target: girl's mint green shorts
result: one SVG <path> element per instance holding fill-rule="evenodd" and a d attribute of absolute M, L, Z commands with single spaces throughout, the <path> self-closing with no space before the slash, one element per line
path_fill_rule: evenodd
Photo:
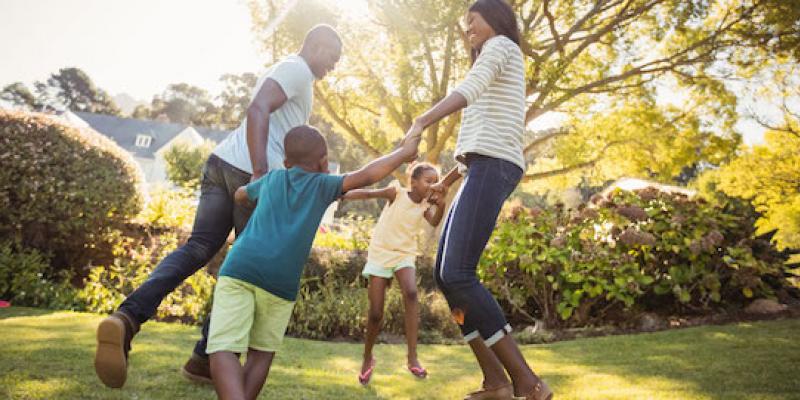
<path fill-rule="evenodd" d="M 391 279 L 396 271 L 403 268 L 415 268 L 415 260 L 413 257 L 408 259 L 404 260 L 391 267 L 387 267 L 373 263 L 367 262 L 362 272 L 362 277 L 369 279 L 370 276 L 375 276 L 387 279 Z"/>

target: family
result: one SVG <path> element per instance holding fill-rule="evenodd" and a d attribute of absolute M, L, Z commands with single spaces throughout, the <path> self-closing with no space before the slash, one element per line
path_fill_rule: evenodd
<path fill-rule="evenodd" d="M 317 129 L 307 125 L 312 110 L 313 80 L 324 78 L 338 63 L 344 43 L 334 28 L 324 25 L 315 26 L 306 35 L 300 51 L 271 66 L 257 82 L 245 120 L 214 150 L 204 166 L 201 191 L 190 239 L 161 261 L 145 282 L 98 326 L 95 370 L 102 383 L 115 389 L 125 385 L 132 341 L 142 325 L 154 315 L 162 299 L 203 266 L 222 248 L 232 228 L 237 237 L 220 269 L 210 316 L 203 325 L 202 336 L 181 372 L 189 379 L 213 384 L 220 399 L 256 399 L 266 381 L 275 352 L 279 350 L 291 316 L 305 263 L 326 208 L 335 201 L 381 198 L 387 203 L 374 229 L 363 274 L 368 280 L 369 309 L 363 361 L 357 380 L 366 386 L 379 362 L 372 354 L 382 321 L 385 292 L 395 277 L 404 296 L 408 371 L 420 379 L 429 374 L 417 358 L 416 233 L 444 222 L 434 269 L 435 278 L 484 376 L 480 390 L 465 394 L 465 399 L 553 399 L 552 390 L 531 370 L 510 333 L 511 328 L 496 300 L 479 281 L 475 269 L 493 230 L 502 205 L 520 181 L 525 168 L 522 139 L 525 117 L 525 63 L 519 46 L 520 35 L 514 12 L 504 0 L 478 0 L 467 9 L 466 21 L 472 66 L 464 79 L 445 98 L 416 118 L 397 149 L 344 176 L 329 174 L 326 141 Z M 381 189 L 365 189 L 417 157 L 421 134 L 427 127 L 464 108 L 455 150 L 457 166 L 442 177 L 435 165 L 414 162 L 409 166 L 407 185 L 393 184 Z M 464 178 L 446 216 L 444 200 L 450 186 Z"/>

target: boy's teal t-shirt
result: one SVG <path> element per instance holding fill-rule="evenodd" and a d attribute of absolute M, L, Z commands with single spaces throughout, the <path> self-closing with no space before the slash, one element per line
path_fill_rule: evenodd
<path fill-rule="evenodd" d="M 292 301 L 296 299 L 301 275 L 321 220 L 329 205 L 341 196 L 343 176 L 308 172 L 298 167 L 285 170 L 274 170 L 246 186 L 248 197 L 258 203 L 244 230 L 236 240 L 228 253 L 218 275 L 239 279 L 255 285 L 279 297 Z"/>

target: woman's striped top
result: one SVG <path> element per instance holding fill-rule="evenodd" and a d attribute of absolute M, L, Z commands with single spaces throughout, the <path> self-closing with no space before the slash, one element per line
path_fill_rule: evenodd
<path fill-rule="evenodd" d="M 506 160 L 526 169 L 522 140 L 524 131 L 525 111 L 525 78 L 523 57 L 519 46 L 506 36 L 498 35 L 487 40 L 475 62 L 464 80 L 454 90 L 465 97 L 468 105 L 464 112 L 455 151 L 456 158 L 460 160 L 466 153 L 474 153 Z"/>

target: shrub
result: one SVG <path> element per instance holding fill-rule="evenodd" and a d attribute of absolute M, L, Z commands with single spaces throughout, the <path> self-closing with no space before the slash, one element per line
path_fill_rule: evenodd
<path fill-rule="evenodd" d="M 128 295 L 142 284 L 160 261 L 177 247 L 178 235 L 172 231 L 167 231 L 137 239 L 119 235 L 114 250 L 115 259 L 111 265 L 94 267 L 90 269 L 88 277 L 84 279 L 84 287 L 80 290 L 79 298 L 85 302 L 88 311 L 106 313 L 114 311 L 124 299 Z M 167 321 L 178 321 L 186 323 L 196 323 L 202 320 L 209 311 L 208 300 L 212 293 L 215 279 L 203 271 L 198 271 L 186 280 L 163 300 L 157 311 L 156 319 Z"/>
<path fill-rule="evenodd" d="M 80 308 L 75 289 L 69 283 L 71 276 L 68 271 L 52 272 L 49 266 L 47 257 L 35 249 L 25 249 L 15 242 L 5 241 L 0 244 L 0 299 L 9 300 L 18 305 L 59 309 L 73 309 Z"/>
<path fill-rule="evenodd" d="M 166 163 L 167 176 L 170 181 L 177 186 L 194 191 L 199 190 L 201 183 L 203 166 L 216 145 L 214 142 L 206 140 L 201 145 L 194 147 L 182 143 L 175 146 L 166 151 L 164 155 L 164 159 Z"/>
<path fill-rule="evenodd" d="M 80 267 L 86 263 L 86 248 L 101 241 L 108 228 L 125 222 L 141 209 L 142 199 L 138 189 L 141 182 L 140 171 L 130 156 L 109 139 L 91 130 L 73 128 L 45 115 L 0 111 L 0 210 L 0 236 L 14 238 L 27 248 L 42 250 L 51 254 L 53 267 L 60 268 L 67 266 Z"/>
<path fill-rule="evenodd" d="M 193 193 L 186 190 L 175 190 L 159 189 L 151 192 L 148 200 L 144 208 L 138 216 L 138 220 L 143 224 L 158 229 L 168 229 L 190 231 L 196 212 L 197 197 Z"/>
<path fill-rule="evenodd" d="M 782 260 L 768 244 L 753 238 L 753 218 L 739 209 L 712 206 L 702 201 L 692 201 L 681 195 L 669 195 L 650 188 L 636 193 L 616 191 L 600 202 L 600 208 L 569 211 L 561 207 L 528 209 L 516 205 L 499 224 L 481 261 L 479 273 L 483 281 L 518 317 L 530 320 L 541 318 L 551 325 L 584 325 L 607 318 L 610 311 L 636 308 L 664 312 L 693 312 L 707 310 L 714 306 L 740 306 L 747 298 L 772 296 L 772 289 L 768 282 L 783 282 Z"/>
<path fill-rule="evenodd" d="M 307 263 L 293 316 L 288 329 L 290 335 L 315 339 L 327 339 L 343 337 L 354 339 L 362 339 L 366 328 L 366 316 L 369 306 L 365 281 L 360 275 L 366 260 L 366 252 L 328 249 L 315 249 Z M 432 288 L 431 266 L 430 259 L 419 257 L 418 262 L 418 273 L 425 276 L 418 278 L 418 292 L 420 319 L 420 342 L 435 342 L 450 341 L 460 337 L 460 332 L 452 319 L 447 303 L 441 294 Z M 394 285 L 387 293 L 384 314 L 383 332 L 400 335 L 404 334 L 404 308 L 400 290 Z"/>

